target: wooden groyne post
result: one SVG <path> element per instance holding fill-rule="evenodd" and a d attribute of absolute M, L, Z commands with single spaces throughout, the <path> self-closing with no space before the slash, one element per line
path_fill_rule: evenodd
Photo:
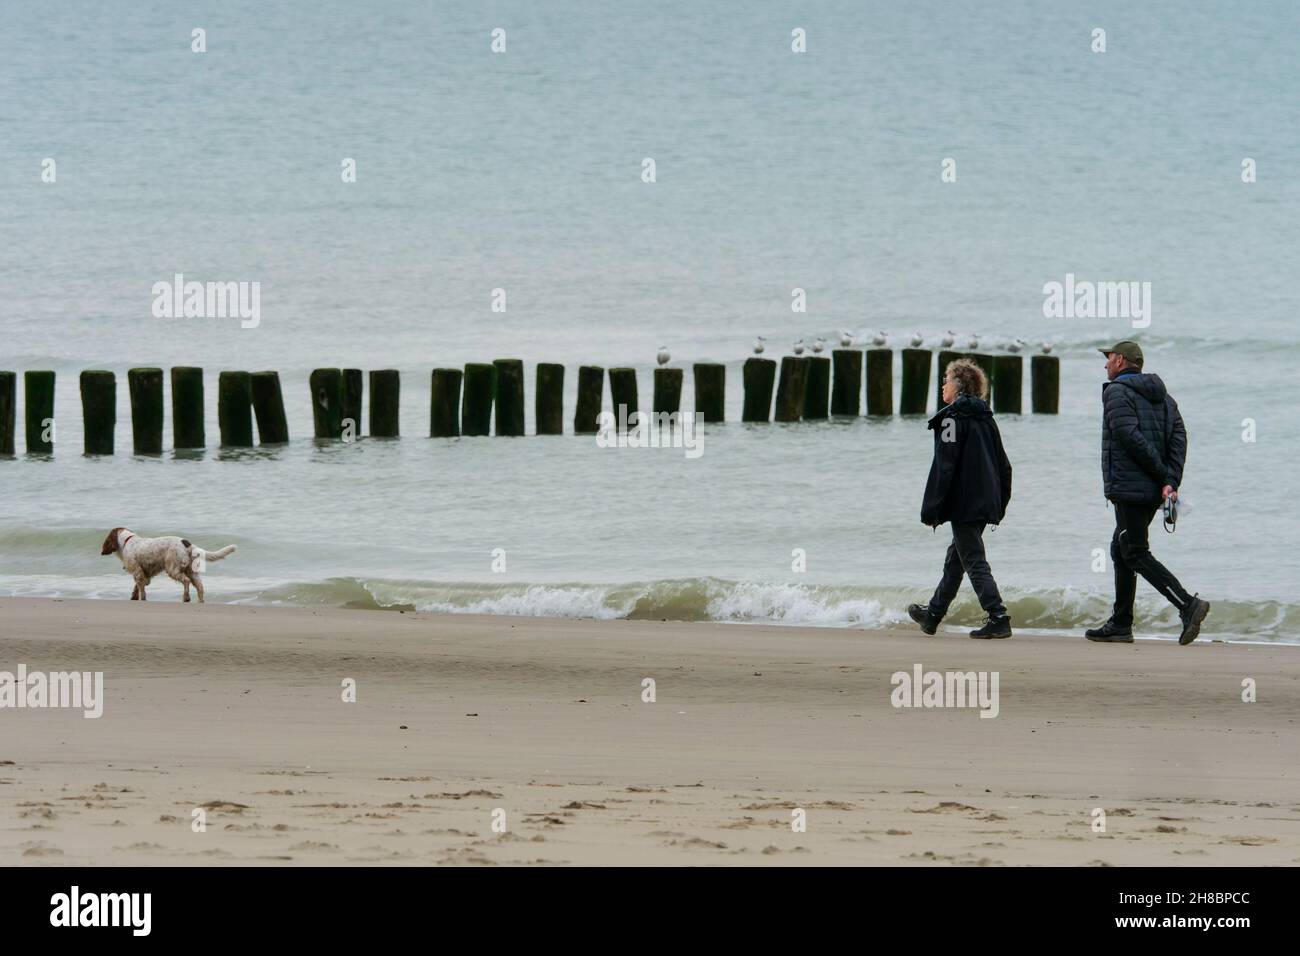
<path fill-rule="evenodd" d="M 259 371 L 251 374 L 250 379 L 251 401 L 256 420 L 259 443 L 263 445 L 288 443 L 289 435 L 280 379 L 277 371 Z"/>
<path fill-rule="evenodd" d="M 24 378 L 25 432 L 25 446 L 27 453 L 52 453 L 54 449 L 54 418 L 55 372 L 47 370 L 25 371 Z"/>
<path fill-rule="evenodd" d="M 16 453 L 14 443 L 16 422 L 17 376 L 13 371 L 0 371 L 0 456 L 10 457 Z"/>
<path fill-rule="evenodd" d="M 1059 406 L 1059 357 L 1052 355 L 1034 355 L 1031 360 L 1031 390 L 1032 412 L 1037 413 L 1058 414 Z"/>
<path fill-rule="evenodd" d="M 829 417 L 829 392 L 831 384 L 831 357 L 814 355 L 806 358 L 807 364 L 805 376 L 805 393 L 802 417 L 806 420 L 823 420 Z"/>
<path fill-rule="evenodd" d="M 773 419 L 778 422 L 798 422 L 802 417 L 806 392 L 807 360 L 802 356 L 784 356 L 782 360 L 776 398 L 776 404 Z"/>
<path fill-rule="evenodd" d="M 253 447 L 253 433 L 251 374 L 245 371 L 221 371 L 218 378 L 218 422 L 222 447 Z"/>
<path fill-rule="evenodd" d="M 342 369 L 342 437 L 357 438 L 361 433 L 364 377 L 362 369 Z"/>
<path fill-rule="evenodd" d="M 901 353 L 902 377 L 900 400 L 900 415 L 924 415 L 927 411 L 932 355 L 929 350 L 918 348 L 904 348 Z"/>
<path fill-rule="evenodd" d="M 653 387 L 653 400 L 652 409 L 655 414 L 666 413 L 675 414 L 680 412 L 681 397 L 684 377 L 683 370 L 679 368 L 658 367 L 654 370 Z"/>
<path fill-rule="evenodd" d="M 996 413 L 1009 413 L 1020 414 L 1022 410 L 1023 360 L 1020 355 L 997 355 L 993 360 L 994 373 L 992 382 L 993 392 L 993 408 Z"/>
<path fill-rule="evenodd" d="M 464 370 L 461 431 L 463 436 L 486 436 L 490 434 L 496 371 L 494 365 L 482 363 L 467 363 Z"/>
<path fill-rule="evenodd" d="M 441 368 L 432 370 L 431 377 L 430 426 L 430 437 L 460 437 L 460 396 L 463 374 L 460 369 Z"/>
<path fill-rule="evenodd" d="M 708 363 L 696 363 L 693 367 L 695 403 L 695 411 L 702 416 L 704 422 L 709 423 L 725 422 L 725 380 L 726 366 L 721 363 Z"/>
<path fill-rule="evenodd" d="M 887 416 L 893 414 L 893 350 L 884 348 L 877 348 L 866 351 L 866 374 L 867 414 L 873 416 Z"/>
<path fill-rule="evenodd" d="M 603 388 L 605 368 L 597 366 L 581 366 L 579 370 L 574 425 L 574 434 L 590 434 L 598 431 L 599 417 L 603 400 Z"/>
<path fill-rule="evenodd" d="M 369 371 L 370 406 L 369 411 L 369 435 L 373 437 L 395 438 L 400 436 L 400 372 L 394 368 Z"/>
<path fill-rule="evenodd" d="M 196 367 L 172 367 L 170 371 L 171 383 L 171 398 L 173 422 L 173 448 L 178 449 L 199 449 L 205 447 L 204 396 L 203 369 Z"/>
<path fill-rule="evenodd" d="M 495 403 L 495 435 L 500 436 L 516 437 L 525 435 L 525 395 L 524 368 L 522 360 L 514 359 L 499 359 L 494 361 L 496 390 Z"/>
<path fill-rule="evenodd" d="M 744 395 L 742 414 L 742 422 L 767 422 L 771 421 L 773 392 L 776 379 L 776 360 L 751 357 L 745 361 L 742 374 Z"/>
<path fill-rule="evenodd" d="M 626 427 L 635 427 L 638 420 L 638 399 L 636 374 L 633 368 L 612 368 L 608 371 L 613 412 L 617 426 L 621 429 L 624 421 L 619 413 L 620 406 L 626 406 Z"/>
<path fill-rule="evenodd" d="M 112 455 L 114 450 L 114 432 L 116 420 L 116 388 L 115 373 L 105 370 L 84 370 L 80 376 L 80 387 L 83 415 L 84 452 L 88 455 Z"/>
<path fill-rule="evenodd" d="M 832 381 L 831 414 L 858 416 L 861 412 L 861 397 L 863 389 L 863 354 L 861 350 L 842 348 L 832 351 L 833 374 Z"/>
<path fill-rule="evenodd" d="M 140 455 L 157 455 L 162 453 L 164 413 L 163 384 L 163 372 L 161 368 L 133 368 L 128 370 L 128 387 L 132 417 L 133 453 Z"/>
<path fill-rule="evenodd" d="M 536 372 L 534 414 L 536 435 L 563 435 L 563 395 L 565 368 L 561 363 L 538 363 Z"/>
<path fill-rule="evenodd" d="M 343 373 L 339 368 L 320 368 L 312 371 L 309 377 L 309 388 L 312 400 L 314 435 L 316 439 L 336 439 L 342 436 L 344 414 Z"/>

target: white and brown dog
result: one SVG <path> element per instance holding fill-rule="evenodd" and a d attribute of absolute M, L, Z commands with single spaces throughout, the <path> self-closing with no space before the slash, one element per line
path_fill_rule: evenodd
<path fill-rule="evenodd" d="M 204 590 L 200 575 L 207 561 L 220 560 L 238 549 L 233 544 L 210 552 L 193 545 L 188 540 L 174 536 L 143 538 L 124 528 L 118 527 L 110 531 L 103 544 L 101 555 L 117 554 L 127 572 L 133 576 L 135 583 L 130 600 L 146 600 L 146 588 L 154 576 L 162 572 L 184 585 L 183 602 L 190 602 L 190 584 L 195 587 L 199 603 L 204 603 Z"/>

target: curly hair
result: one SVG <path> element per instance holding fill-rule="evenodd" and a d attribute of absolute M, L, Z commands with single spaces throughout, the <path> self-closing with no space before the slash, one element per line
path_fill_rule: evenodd
<path fill-rule="evenodd" d="M 953 361 L 948 364 L 945 375 L 951 375 L 956 383 L 959 395 L 966 395 L 982 399 L 987 399 L 988 391 L 988 381 L 984 370 L 973 360 L 966 358 L 962 358 Z"/>

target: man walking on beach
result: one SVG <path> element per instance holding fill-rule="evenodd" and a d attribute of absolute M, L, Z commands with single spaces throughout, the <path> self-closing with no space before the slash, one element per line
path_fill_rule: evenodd
<path fill-rule="evenodd" d="M 1002 445 L 999 430 L 985 399 L 988 391 L 987 377 L 979 365 L 968 359 L 958 359 L 947 366 L 942 394 L 945 404 L 927 424 L 934 433 L 934 455 L 921 510 L 921 521 L 932 529 L 951 521 L 953 538 L 946 554 L 941 580 L 928 605 L 910 604 L 907 612 L 926 634 L 933 635 L 959 589 L 964 573 L 969 579 L 989 620 L 969 636 L 981 639 L 1010 638 L 1010 620 L 985 556 L 982 536 L 987 524 L 1000 524 L 1011 496 L 1012 469 Z"/>
<path fill-rule="evenodd" d="M 1138 574 L 1178 608 L 1182 625 L 1179 644 L 1186 645 L 1195 639 L 1211 604 L 1186 592 L 1172 573 L 1152 556 L 1148 542 L 1148 528 L 1166 497 L 1176 502 L 1184 468 L 1187 441 L 1180 410 L 1158 375 L 1142 373 L 1145 359 L 1138 343 L 1123 340 L 1111 348 L 1103 350 L 1109 382 L 1103 385 L 1102 465 L 1105 496 L 1115 508 L 1116 526 L 1110 547 L 1115 579 L 1115 604 L 1109 621 L 1085 633 L 1089 641 L 1131 643 L 1136 580 Z"/>

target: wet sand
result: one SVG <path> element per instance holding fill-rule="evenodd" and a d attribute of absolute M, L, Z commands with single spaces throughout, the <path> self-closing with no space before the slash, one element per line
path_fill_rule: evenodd
<path fill-rule="evenodd" d="M 72 709 L 0 709 L 0 864 L 592 864 L 1147 865 L 1300 863 L 1300 649 L 1284 646 L 1151 642 L 1109 647 L 1058 636 L 979 642 L 959 634 L 616 621 L 585 621 L 207 605 L 0 598 L 0 669 L 103 671 L 103 717 L 88 720 Z M 998 716 L 988 720 L 975 708 L 895 708 L 891 674 L 923 670 L 998 672 Z M 1244 678 L 1256 680 L 1258 701 L 1242 702 Z M 342 701 L 344 680 L 355 680 L 356 702 Z M 654 680 L 655 702 L 643 702 L 645 678 Z M 1094 830 L 1095 808 L 1105 810 L 1105 833 Z M 207 820 L 203 833 L 191 827 L 196 808 Z M 791 828 L 800 809 L 807 829 Z"/>

